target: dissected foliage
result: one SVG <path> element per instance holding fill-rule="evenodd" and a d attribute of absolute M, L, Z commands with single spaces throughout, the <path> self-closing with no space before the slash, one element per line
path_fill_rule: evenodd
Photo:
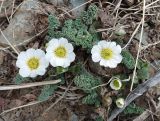
<path fill-rule="evenodd" d="M 98 9 L 96 5 L 92 5 L 90 6 L 89 6 L 88 10 L 83 12 L 81 16 L 82 19 L 85 24 L 88 25 L 92 24 L 94 19 L 96 16 Z"/>
<path fill-rule="evenodd" d="M 135 63 L 135 59 L 134 58 L 130 52 L 125 50 L 126 51 L 122 51 L 122 54 L 123 58 L 122 63 L 129 69 L 134 69 Z"/>
<path fill-rule="evenodd" d="M 60 25 L 60 23 L 55 16 L 49 15 L 48 19 L 49 21 L 49 29 L 53 30 L 51 29 L 57 29 Z"/>
<path fill-rule="evenodd" d="M 143 108 L 138 106 L 133 103 L 129 105 L 128 105 L 123 112 L 125 115 L 134 114 L 140 114 L 144 112 L 146 110 Z"/>
<path fill-rule="evenodd" d="M 91 49 L 92 45 L 93 47 L 93 42 L 96 41 L 98 34 L 94 31 L 93 31 L 94 29 L 91 31 L 89 30 L 90 26 L 93 22 L 96 16 L 98 8 L 94 5 L 90 5 L 87 11 L 84 11 L 81 15 L 81 16 L 74 20 L 72 20 L 70 19 L 65 21 L 63 27 L 60 28 L 58 19 L 55 17 L 51 15 L 49 17 L 49 31 L 48 33 L 50 38 L 57 38 L 64 37 L 71 41 L 74 45 L 79 46 L 83 47 L 81 48 Z M 92 28 L 95 28 L 93 27 L 92 25 Z"/>
<path fill-rule="evenodd" d="M 98 91 L 97 87 L 96 89 L 92 89 L 92 88 L 101 84 L 101 80 L 95 77 L 91 74 L 85 70 L 84 69 L 83 73 L 80 73 L 82 74 L 76 76 L 74 79 L 74 81 L 75 85 L 82 89 L 84 92 L 88 93 L 88 95 L 82 99 L 82 102 L 85 104 L 95 104 L 96 106 L 100 105 L 100 102 L 99 97 L 97 91 Z"/>
<path fill-rule="evenodd" d="M 89 105 L 94 104 L 97 106 L 101 105 L 100 104 L 100 100 L 98 94 L 95 92 L 93 92 L 89 94 L 82 99 L 82 103 L 87 104 L 91 104 Z"/>
<path fill-rule="evenodd" d="M 83 74 L 78 75 L 74 78 L 74 82 L 76 86 L 77 86 L 87 93 L 89 93 L 95 90 L 92 90 L 92 88 L 101 84 L 101 80 L 95 77 L 91 74 L 90 73 L 85 71 L 86 72 L 81 73 Z"/>

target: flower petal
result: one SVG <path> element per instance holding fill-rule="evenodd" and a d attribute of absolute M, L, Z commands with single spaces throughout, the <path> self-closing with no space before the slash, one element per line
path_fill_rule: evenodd
<path fill-rule="evenodd" d="M 42 76 L 43 75 L 45 74 L 46 70 L 47 69 L 44 68 L 40 69 L 38 72 L 37 70 L 37 74 Z"/>
<path fill-rule="evenodd" d="M 68 60 L 67 59 L 64 63 L 63 67 L 65 68 L 69 66 L 70 66 L 71 62 Z"/>
<path fill-rule="evenodd" d="M 109 62 L 103 59 L 101 59 L 100 64 L 100 65 L 105 67 L 109 67 Z"/>
<path fill-rule="evenodd" d="M 65 59 L 57 58 L 55 60 L 56 66 L 60 66 L 63 67 Z"/>
<path fill-rule="evenodd" d="M 59 42 L 61 46 L 62 45 L 65 46 L 63 45 L 68 44 L 68 40 L 65 38 L 59 38 Z"/>
<path fill-rule="evenodd" d="M 32 70 L 29 76 L 32 78 L 35 78 L 38 74 L 37 75 L 37 71 L 33 70 L 33 72 Z"/>
<path fill-rule="evenodd" d="M 121 46 L 119 45 L 118 45 L 114 47 L 114 51 L 116 54 L 120 54 L 122 50 Z"/>
<path fill-rule="evenodd" d="M 29 77 L 30 73 L 30 70 L 26 68 L 20 68 L 19 73 L 22 77 Z"/>
<path fill-rule="evenodd" d="M 55 59 L 51 59 L 50 62 L 50 64 L 54 67 L 58 66 L 56 64 L 56 63 Z"/>
<path fill-rule="evenodd" d="M 25 55 L 29 57 L 34 56 L 35 50 L 36 49 L 31 48 L 27 50 L 26 53 L 28 55 Z"/>
<path fill-rule="evenodd" d="M 68 53 L 74 52 L 73 51 L 73 45 L 70 43 L 68 43 L 64 45 Z"/>
<path fill-rule="evenodd" d="M 75 59 L 75 53 L 71 52 L 73 53 L 69 53 L 67 59 L 71 62 L 73 62 Z"/>
<path fill-rule="evenodd" d="M 98 53 L 100 53 L 101 48 L 97 45 L 94 45 L 92 49 L 91 50 L 91 54 Z"/>
<path fill-rule="evenodd" d="M 93 62 L 98 62 L 102 59 L 101 58 L 99 53 L 94 53 L 93 55 L 92 53 L 92 58 Z"/>
<path fill-rule="evenodd" d="M 49 45 L 56 46 L 54 45 L 59 45 L 59 40 L 55 38 L 52 38 L 48 43 L 48 47 Z"/>
<path fill-rule="evenodd" d="M 116 54 L 118 55 L 115 55 L 112 59 L 114 62 L 119 63 L 122 61 L 122 56 L 120 54 Z"/>
<path fill-rule="evenodd" d="M 109 62 L 108 67 L 112 68 L 116 68 L 117 67 L 117 63 L 111 60 L 110 61 L 109 59 L 108 64 Z"/>
<path fill-rule="evenodd" d="M 48 52 L 48 54 L 47 52 L 45 56 L 46 60 L 50 61 L 53 57 L 54 59 L 54 54 Z"/>
<path fill-rule="evenodd" d="M 98 46 L 104 48 L 104 47 L 108 47 L 109 46 L 109 42 L 105 41 L 106 40 L 102 40 L 98 42 Z"/>
<path fill-rule="evenodd" d="M 116 43 L 114 42 L 110 42 L 109 47 L 113 49 L 114 48 L 116 47 Z"/>
<path fill-rule="evenodd" d="M 45 57 L 44 57 L 40 59 L 40 65 L 44 67 L 45 68 L 47 68 L 49 66 L 49 62 L 47 61 Z"/>
<path fill-rule="evenodd" d="M 34 53 L 37 57 L 42 58 L 40 57 L 45 57 L 45 52 L 43 50 L 39 49 L 37 49 Z"/>

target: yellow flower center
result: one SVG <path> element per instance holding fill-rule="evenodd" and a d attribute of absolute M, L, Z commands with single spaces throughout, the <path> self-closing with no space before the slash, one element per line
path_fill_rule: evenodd
<path fill-rule="evenodd" d="M 108 60 L 112 58 L 113 56 L 113 51 L 112 50 L 108 48 L 105 48 L 101 50 L 101 57 L 106 60 Z"/>
<path fill-rule="evenodd" d="M 121 87 L 120 86 L 119 81 L 118 80 L 114 80 L 113 83 L 113 85 L 117 88 Z"/>
<path fill-rule="evenodd" d="M 60 58 L 64 58 L 65 57 L 67 53 L 66 49 L 62 46 L 61 46 L 57 48 L 56 48 L 54 52 L 56 56 Z"/>
<path fill-rule="evenodd" d="M 38 68 L 39 66 L 39 59 L 35 57 L 31 57 L 33 58 L 30 58 L 27 62 L 28 67 L 32 70 L 34 70 Z"/>

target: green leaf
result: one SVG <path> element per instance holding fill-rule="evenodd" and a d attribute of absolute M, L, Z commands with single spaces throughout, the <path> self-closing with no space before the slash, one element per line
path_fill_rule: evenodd
<path fill-rule="evenodd" d="M 65 21 L 63 26 L 61 27 L 59 27 L 60 25 L 59 21 L 54 16 L 50 15 L 49 18 L 49 27 L 48 34 L 50 37 L 51 38 L 58 38 L 62 37 L 66 38 L 74 44 L 72 45 L 81 46 L 83 48 L 88 50 L 89 52 L 92 47 L 94 42 L 95 41 L 97 40 L 99 35 L 96 33 L 92 33 L 94 32 L 89 31 L 89 27 L 93 22 L 94 18 L 95 19 L 97 12 L 98 9 L 96 5 L 90 5 L 87 11 L 83 12 L 81 16 L 78 18 L 74 20 L 72 20 L 70 19 Z"/>
<path fill-rule="evenodd" d="M 14 79 L 13 80 L 16 84 L 20 84 L 28 80 L 28 78 L 25 78 L 23 77 L 18 73 Z"/>
<path fill-rule="evenodd" d="M 96 5 L 93 4 L 89 6 L 88 10 L 83 12 L 81 16 L 83 21 L 86 25 L 91 25 L 92 24 L 94 19 L 95 19 L 97 14 L 98 8 Z"/>
<path fill-rule="evenodd" d="M 53 15 L 49 15 L 48 19 L 49 21 L 49 29 L 53 30 L 57 29 L 60 25 L 60 23 L 58 19 L 54 16 Z"/>
<path fill-rule="evenodd" d="M 84 71 L 83 72 L 83 73 L 79 75 L 78 75 L 74 78 L 74 82 L 76 86 L 80 88 L 84 91 L 88 93 L 92 92 L 94 90 L 91 90 L 92 88 L 101 84 L 102 83 L 101 80 L 95 77 L 89 73 Z"/>
<path fill-rule="evenodd" d="M 129 69 L 134 69 L 135 64 L 135 60 L 131 53 L 128 51 L 122 51 L 122 54 L 123 58 L 122 63 Z"/>
<path fill-rule="evenodd" d="M 57 85 L 45 85 L 42 90 L 41 93 L 38 98 L 39 101 L 44 101 L 49 99 L 49 98 L 55 91 L 58 87 Z"/>
<path fill-rule="evenodd" d="M 130 104 L 125 108 L 123 112 L 125 115 L 132 114 L 141 114 L 146 110 L 143 108 L 138 106 L 133 103 Z"/>
<path fill-rule="evenodd" d="M 82 103 L 85 104 L 90 104 L 88 105 L 96 104 L 94 105 L 98 106 L 100 105 L 100 101 L 97 93 L 95 92 L 88 94 L 87 96 L 82 99 Z"/>
<path fill-rule="evenodd" d="M 48 20 L 49 22 L 48 33 L 51 38 L 54 37 L 58 38 L 61 37 L 62 33 L 58 31 L 54 31 L 60 26 L 60 23 L 58 19 L 54 16 L 53 15 L 49 15 Z"/>
<path fill-rule="evenodd" d="M 56 67 L 56 75 L 62 74 L 68 71 L 68 68 L 58 67 Z"/>
<path fill-rule="evenodd" d="M 97 121 L 104 121 L 102 117 L 100 116 L 99 116 L 94 120 Z"/>
<path fill-rule="evenodd" d="M 149 78 L 149 64 L 146 62 L 142 62 L 144 61 L 139 60 L 138 64 L 139 62 L 139 69 L 137 71 L 137 75 L 138 79 L 143 80 L 145 80 Z"/>

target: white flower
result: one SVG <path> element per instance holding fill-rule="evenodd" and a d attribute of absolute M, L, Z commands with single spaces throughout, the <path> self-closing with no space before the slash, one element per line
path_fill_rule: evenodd
<path fill-rule="evenodd" d="M 46 71 L 47 66 L 48 68 L 49 63 L 46 59 L 45 56 L 45 52 L 40 49 L 36 49 L 36 50 L 32 48 L 30 49 L 29 49 L 26 51 L 21 52 L 18 56 L 18 58 L 16 62 L 16 65 L 19 69 L 20 67 L 19 74 L 23 77 L 32 77 L 32 78 L 37 76 L 38 75 L 44 75 Z"/>
<path fill-rule="evenodd" d="M 121 79 L 115 78 L 113 79 L 112 79 L 110 83 L 110 87 L 115 90 L 119 90 L 122 86 L 122 82 L 119 80 Z"/>
<path fill-rule="evenodd" d="M 121 50 L 122 50 L 120 45 L 116 45 L 116 43 L 114 42 L 108 42 L 104 40 L 101 41 L 97 43 L 99 44 L 93 46 L 92 51 L 91 49 L 92 59 L 95 62 L 100 62 L 100 65 L 106 67 L 114 68 L 117 67 L 117 63 L 118 64 L 122 61 Z"/>
<path fill-rule="evenodd" d="M 123 108 L 125 104 L 125 100 L 123 98 L 119 98 L 116 100 L 116 104 L 118 108 Z"/>
<path fill-rule="evenodd" d="M 47 53 L 46 52 L 46 57 L 47 59 L 53 67 L 55 67 L 60 66 L 65 68 L 69 66 L 71 65 L 69 64 L 75 60 L 75 53 L 73 51 L 73 47 L 71 43 L 68 43 L 68 40 L 64 38 L 61 38 L 57 39 L 53 38 L 53 39 L 49 41 L 48 46 L 46 49 Z"/>

